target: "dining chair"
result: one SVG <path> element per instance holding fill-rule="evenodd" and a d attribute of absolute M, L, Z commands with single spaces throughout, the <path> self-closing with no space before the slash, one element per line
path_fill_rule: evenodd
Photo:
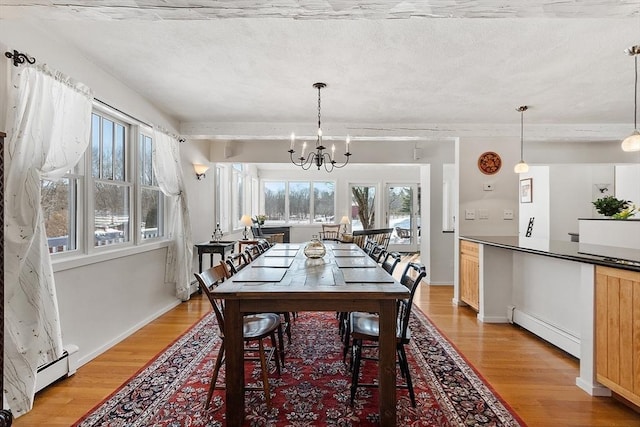
<path fill-rule="evenodd" d="M 379 263 L 383 251 L 385 251 L 385 248 L 375 243 L 374 242 L 371 246 L 370 244 L 370 249 L 368 253 L 369 257 L 372 259 L 377 263 Z"/>
<path fill-rule="evenodd" d="M 351 332 L 349 317 L 349 312 L 338 312 L 338 318 L 339 332 L 340 336 L 343 341 L 343 362 L 345 361 L 351 346 L 350 342 L 351 338 L 350 332 Z M 384 249 L 381 249 L 377 261 L 385 271 L 392 275 L 396 267 L 399 263 L 401 259 L 400 253 L 396 252 L 388 252 Z"/>
<path fill-rule="evenodd" d="M 405 349 L 405 345 L 410 342 L 410 337 L 409 323 L 415 292 L 419 284 L 426 275 L 426 269 L 421 263 L 408 263 L 399 282 L 410 290 L 410 296 L 406 299 L 397 302 L 397 312 L 396 349 L 401 375 L 405 380 L 405 384 L 399 386 L 408 388 L 412 406 L 416 406 L 414 393 L 409 366 Z M 377 387 L 377 384 L 367 384 L 359 383 L 359 373 L 362 360 L 374 360 L 376 359 L 362 354 L 363 347 L 372 347 L 376 347 L 379 340 L 379 318 L 377 314 L 361 312 L 352 312 L 349 317 L 352 342 L 352 378 L 350 402 L 353 406 L 358 386 Z"/>
<path fill-rule="evenodd" d="M 247 265 L 250 261 L 247 256 L 247 255 L 244 251 L 236 254 L 231 254 L 225 261 L 231 274 L 235 274 Z"/>
<path fill-rule="evenodd" d="M 401 254 L 398 252 L 390 252 L 384 251 L 380 258 L 382 260 L 380 264 L 382 268 L 386 271 L 392 276 L 396 267 L 399 263 L 401 259 Z"/>
<path fill-rule="evenodd" d="M 289 345 L 292 339 L 291 326 L 291 318 L 294 317 L 294 313 L 284 312 L 277 312 L 276 314 L 283 316 L 284 321 L 278 331 L 278 337 L 281 362 L 284 367 L 284 342 L 282 334 L 282 327 L 287 335 Z M 247 259 L 242 252 L 238 257 L 241 261 L 238 267 L 229 257 L 224 261 L 220 260 L 220 264 L 224 267 L 225 276 L 226 280 L 232 277 L 248 264 Z"/>
<path fill-rule="evenodd" d="M 279 352 L 275 335 L 281 325 L 279 315 L 274 313 L 256 313 L 243 316 L 243 339 L 246 344 L 257 342 L 260 365 L 262 374 L 263 388 L 251 388 L 245 386 L 245 390 L 264 390 L 267 407 L 270 407 L 271 398 L 268 377 L 268 364 L 276 353 L 275 362 L 277 373 L 280 374 L 280 358 L 277 353 Z M 201 288 L 208 298 L 214 310 L 222 342 L 215 361 L 214 368 L 205 406 L 208 410 L 216 384 L 219 372 L 225 357 L 224 316 L 224 300 L 217 299 L 212 292 L 225 278 L 226 273 L 223 265 L 217 265 L 199 273 L 194 274 Z M 271 341 L 271 347 L 266 351 L 263 340 L 268 337 Z M 245 348 L 245 351 L 255 352 L 255 348 Z M 256 358 L 245 357 L 245 360 L 256 360 Z"/>
<path fill-rule="evenodd" d="M 340 241 L 340 231 L 343 225 L 339 224 L 322 224 L 322 230 L 319 234 L 321 240 L 328 241 Z"/>

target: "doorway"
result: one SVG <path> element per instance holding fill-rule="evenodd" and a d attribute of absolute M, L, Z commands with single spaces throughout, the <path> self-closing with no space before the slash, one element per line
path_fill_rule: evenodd
<path fill-rule="evenodd" d="M 412 184 L 387 184 L 385 188 L 384 197 L 384 222 L 386 227 L 393 229 L 389 244 L 389 251 L 408 252 L 418 252 L 420 236 L 420 188 L 418 184 L 414 183 Z"/>

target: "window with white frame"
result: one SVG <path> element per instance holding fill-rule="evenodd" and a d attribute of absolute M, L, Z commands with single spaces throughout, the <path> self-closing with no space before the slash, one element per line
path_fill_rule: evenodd
<path fill-rule="evenodd" d="M 232 202 L 232 225 L 234 229 L 237 229 L 243 227 L 240 223 L 240 219 L 245 213 L 245 197 L 243 169 L 243 164 L 233 164 L 232 171 L 232 192 L 231 196 Z"/>
<path fill-rule="evenodd" d="M 140 236 L 143 241 L 150 239 L 162 237 L 164 234 L 164 196 L 158 185 L 153 169 L 153 139 L 144 133 L 140 133 L 139 142 L 139 160 L 138 160 L 140 175 Z"/>
<path fill-rule="evenodd" d="M 297 224 L 322 223 L 335 223 L 335 182 L 329 181 L 263 181 L 264 210 L 268 223 L 293 223 Z"/>
<path fill-rule="evenodd" d="M 88 253 L 94 248 L 147 242 L 164 236 L 165 198 L 158 186 L 152 167 L 153 139 L 148 134 L 139 131 L 137 126 L 109 114 L 98 108 L 92 114 L 92 126 L 89 145 L 82 161 L 58 181 L 41 180 L 42 205 L 50 253 L 77 251 L 81 249 Z M 134 232 L 139 234 L 139 239 L 133 239 Z M 135 169 L 139 179 L 133 179 Z M 86 241 L 89 247 L 82 245 Z"/>
<path fill-rule="evenodd" d="M 132 186 L 127 169 L 128 126 L 104 115 L 93 112 L 92 117 L 91 156 L 91 166 L 93 181 L 93 204 L 94 246 L 112 245 L 130 241 L 131 231 L 131 190 Z"/>

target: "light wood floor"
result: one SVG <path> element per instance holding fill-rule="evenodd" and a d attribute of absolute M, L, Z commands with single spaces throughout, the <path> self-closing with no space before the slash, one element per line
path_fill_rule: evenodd
<path fill-rule="evenodd" d="M 578 361 L 572 357 L 521 329 L 510 325 L 484 324 L 477 321 L 474 312 L 466 307 L 453 307 L 452 302 L 453 288 L 449 286 L 431 286 L 423 285 L 416 296 L 417 304 L 491 385 L 509 404 L 529 426 L 622 426 L 627 427 L 640 426 L 640 414 L 612 398 L 593 398 L 574 385 L 578 373 Z M 202 296 L 195 295 L 189 302 L 184 303 L 78 370 L 76 374 L 55 384 L 40 392 L 36 397 L 34 409 L 26 415 L 14 420 L 14 426 L 69 426 L 105 398 L 210 309 L 208 301 Z"/>

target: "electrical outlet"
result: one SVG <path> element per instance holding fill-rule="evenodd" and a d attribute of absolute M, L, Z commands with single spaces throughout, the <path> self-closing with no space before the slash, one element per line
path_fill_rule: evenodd
<path fill-rule="evenodd" d="M 503 219 L 506 220 L 513 220 L 514 218 L 514 214 L 513 210 L 509 209 L 504 209 L 503 214 Z"/>
<path fill-rule="evenodd" d="M 465 212 L 465 220 L 475 220 L 475 209 L 466 209 Z"/>

